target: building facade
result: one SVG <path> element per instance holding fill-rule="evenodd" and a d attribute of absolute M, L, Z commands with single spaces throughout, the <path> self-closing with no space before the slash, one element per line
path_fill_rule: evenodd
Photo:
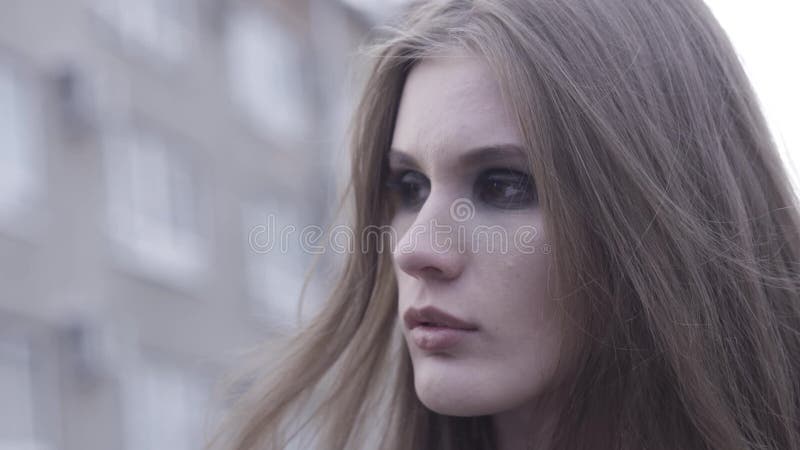
<path fill-rule="evenodd" d="M 0 16 L 0 449 L 163 449 L 176 450 L 200 448 L 222 406 L 211 401 L 209 393 L 240 352 L 291 328 L 297 323 L 297 300 L 304 276 L 314 257 L 296 246 L 266 248 L 272 238 L 262 231 L 327 223 L 344 177 L 344 127 L 358 84 L 352 70 L 369 21 L 346 4 L 325 0 L 3 0 Z M 311 309 L 323 301 L 327 283 L 321 281 L 310 284 L 306 295 Z M 335 273 L 336 259 L 321 258 L 322 272 Z"/>

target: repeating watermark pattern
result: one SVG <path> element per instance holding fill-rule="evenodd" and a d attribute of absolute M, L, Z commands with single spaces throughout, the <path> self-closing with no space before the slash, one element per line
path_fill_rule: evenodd
<path fill-rule="evenodd" d="M 457 222 L 462 223 L 473 219 L 475 214 L 475 207 L 471 200 L 466 198 L 459 198 L 452 203 L 450 209 L 450 217 Z"/>
<path fill-rule="evenodd" d="M 348 225 L 336 225 L 326 234 L 323 228 L 317 225 L 308 225 L 298 230 L 297 226 L 290 224 L 279 226 L 276 213 L 265 215 L 265 222 L 251 227 L 248 236 L 250 251 L 261 254 L 275 252 L 286 254 L 290 251 L 299 251 L 310 254 L 322 254 L 329 251 L 339 254 L 376 251 L 380 253 L 388 250 L 397 253 L 412 253 L 423 248 L 436 253 L 458 252 L 495 253 L 550 254 L 552 250 L 549 243 L 543 241 L 539 227 L 527 223 L 511 230 L 501 225 L 473 224 L 476 215 L 475 206 L 469 198 L 459 198 L 452 203 L 449 209 L 449 221 L 442 223 L 437 219 L 432 219 L 425 223 L 416 223 L 401 232 L 391 225 L 369 226 L 358 232 Z"/>

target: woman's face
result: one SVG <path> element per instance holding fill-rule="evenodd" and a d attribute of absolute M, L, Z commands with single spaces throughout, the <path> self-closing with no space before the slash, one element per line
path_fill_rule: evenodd
<path fill-rule="evenodd" d="M 425 59 L 410 72 L 402 96 L 389 157 L 390 175 L 388 183 L 396 206 L 392 224 L 399 237 L 392 254 L 399 290 L 399 319 L 413 365 L 417 396 L 430 409 L 444 415 L 469 416 L 496 414 L 527 405 L 553 386 L 562 337 L 563 312 L 548 295 L 549 247 L 534 182 L 525 156 L 521 137 L 501 96 L 499 86 L 483 59 L 455 52 L 447 57 Z"/>

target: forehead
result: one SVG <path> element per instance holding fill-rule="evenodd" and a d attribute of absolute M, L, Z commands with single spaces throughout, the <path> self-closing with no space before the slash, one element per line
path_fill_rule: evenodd
<path fill-rule="evenodd" d="M 484 59 L 470 54 L 456 52 L 426 59 L 416 65 L 409 74 L 404 87 L 395 126 L 392 147 L 414 156 L 418 159 L 430 162 L 466 151 L 470 148 L 500 145 L 520 145 L 521 141 L 509 110 L 502 97 L 499 83 Z"/>

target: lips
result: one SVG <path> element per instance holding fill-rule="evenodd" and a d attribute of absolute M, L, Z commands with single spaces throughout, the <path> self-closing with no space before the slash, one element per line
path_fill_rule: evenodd
<path fill-rule="evenodd" d="M 413 308 L 409 308 L 404 315 L 404 320 L 406 325 L 409 330 L 419 327 L 424 327 L 447 328 L 468 331 L 474 331 L 479 328 L 475 325 L 451 315 L 432 306 L 428 306 L 420 309 Z"/>
<path fill-rule="evenodd" d="M 437 309 L 433 307 L 426 307 L 421 309 L 409 308 L 404 315 L 405 326 L 410 330 L 411 339 L 419 349 L 431 352 L 439 352 L 455 346 L 468 336 L 478 330 L 477 326 Z"/>

